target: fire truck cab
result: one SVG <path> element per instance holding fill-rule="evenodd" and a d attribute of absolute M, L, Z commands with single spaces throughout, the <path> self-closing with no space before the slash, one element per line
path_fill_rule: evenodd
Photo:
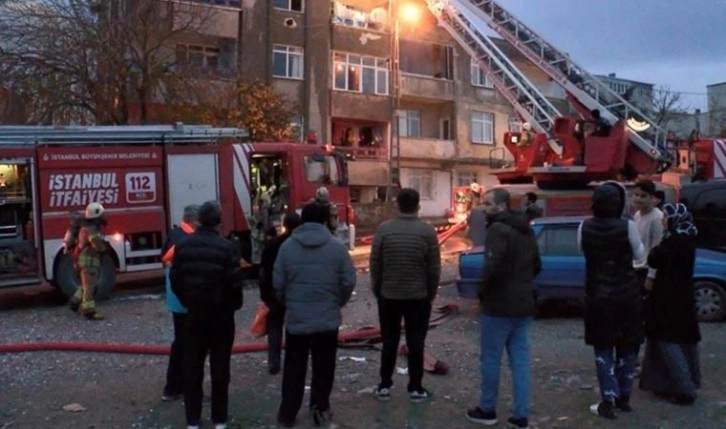
<path fill-rule="evenodd" d="M 298 210 L 313 198 L 318 187 L 325 185 L 340 215 L 338 237 L 353 243 L 345 158 L 318 145 L 287 143 L 248 143 L 245 130 L 176 124 L 171 126 L 108 126 L 72 127 L 0 126 L 0 288 L 51 282 L 68 296 L 80 285 L 70 256 L 62 251 L 62 241 L 73 211 L 81 212 L 89 202 L 99 202 L 105 206 L 107 223 L 103 231 L 110 249 L 103 262 L 102 283 L 97 292 L 97 299 L 108 298 L 117 274 L 163 269 L 160 252 L 169 229 L 181 222 L 184 206 L 212 200 L 219 201 L 223 212 L 222 233 L 239 244 L 240 255 L 254 265 L 258 262 L 267 231 L 280 226 L 282 217 L 288 210 Z"/>

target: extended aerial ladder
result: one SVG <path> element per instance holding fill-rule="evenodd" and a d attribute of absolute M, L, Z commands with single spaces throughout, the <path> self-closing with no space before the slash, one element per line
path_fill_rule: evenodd
<path fill-rule="evenodd" d="M 558 146 L 552 129 L 558 117 L 563 116 L 482 31 L 488 26 L 496 32 L 565 89 L 574 106 L 583 117 L 590 118 L 590 111 L 598 109 L 602 118 L 613 124 L 624 119 L 626 137 L 649 161 L 657 165 L 657 171 L 664 171 L 670 164 L 671 158 L 665 146 L 666 133 L 657 123 L 608 86 L 576 64 L 565 54 L 558 50 L 493 0 L 428 0 L 429 7 L 438 18 L 440 23 L 491 76 L 495 86 L 512 104 L 519 115 L 534 126 L 539 131 L 547 134 L 548 144 L 555 152 Z M 538 166 L 532 169 L 540 171 L 548 167 Z"/>

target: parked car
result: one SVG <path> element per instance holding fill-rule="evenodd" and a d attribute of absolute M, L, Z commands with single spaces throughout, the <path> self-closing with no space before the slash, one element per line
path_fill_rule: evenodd
<path fill-rule="evenodd" d="M 584 300 L 585 260 L 577 245 L 577 229 L 584 217 L 557 217 L 535 219 L 532 224 L 539 246 L 542 262 L 542 272 L 535 278 L 534 292 L 538 304 L 553 300 L 568 300 L 580 303 Z M 714 321 L 723 319 L 726 314 L 726 253 L 705 249 L 697 249 L 693 284 L 699 320 L 704 321 Z M 459 277 L 457 287 L 460 297 L 476 299 L 485 260 L 484 249 L 480 245 L 459 255 Z"/>
<path fill-rule="evenodd" d="M 716 250 L 726 251 L 726 179 L 719 179 L 706 182 L 698 182 L 685 185 L 680 191 L 680 200 L 688 206 L 694 218 L 694 222 L 699 230 L 696 246 Z"/>

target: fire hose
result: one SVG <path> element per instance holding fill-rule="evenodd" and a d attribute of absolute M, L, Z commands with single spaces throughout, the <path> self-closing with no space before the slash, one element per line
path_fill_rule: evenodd
<path fill-rule="evenodd" d="M 19 353 L 45 351 L 68 351 L 106 353 L 152 355 L 168 355 L 170 351 L 170 345 L 156 345 L 82 342 L 37 342 L 31 343 L 0 344 L 0 353 Z M 339 333 L 338 341 L 340 347 L 364 347 L 381 342 L 381 332 L 379 328 L 371 327 L 363 327 L 356 330 Z M 457 314 L 459 310 L 458 305 L 449 304 L 433 309 L 437 315 L 429 321 L 429 328 L 438 326 Z M 267 350 L 267 342 L 257 343 L 235 344 L 231 352 L 237 354 L 259 352 Z"/>
<path fill-rule="evenodd" d="M 456 223 L 448 227 L 441 232 L 437 234 L 437 238 L 440 246 L 442 244 L 458 232 L 466 228 L 467 224 L 465 220 Z M 373 236 L 364 236 L 358 240 L 361 244 L 366 245 L 371 245 L 373 241 Z"/>

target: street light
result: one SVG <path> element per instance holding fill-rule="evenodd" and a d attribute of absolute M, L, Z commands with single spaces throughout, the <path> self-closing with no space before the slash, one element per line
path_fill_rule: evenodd
<path fill-rule="evenodd" d="M 391 47 L 393 62 L 391 67 L 393 87 L 392 106 L 393 115 L 392 120 L 392 125 L 395 121 L 396 143 L 396 169 L 398 173 L 399 184 L 401 176 L 400 165 L 400 118 L 398 113 L 400 105 L 400 84 L 401 80 L 400 61 L 400 24 L 402 20 L 407 23 L 412 24 L 418 23 L 421 17 L 422 11 L 419 4 L 415 4 L 410 0 L 398 6 L 398 10 L 393 8 L 393 4 L 395 0 L 389 0 L 389 8 L 392 12 L 394 33 Z M 391 145 L 389 142 L 388 167 L 388 182 L 386 196 L 386 201 L 391 201 L 393 176 L 393 158 L 391 152 Z"/>

